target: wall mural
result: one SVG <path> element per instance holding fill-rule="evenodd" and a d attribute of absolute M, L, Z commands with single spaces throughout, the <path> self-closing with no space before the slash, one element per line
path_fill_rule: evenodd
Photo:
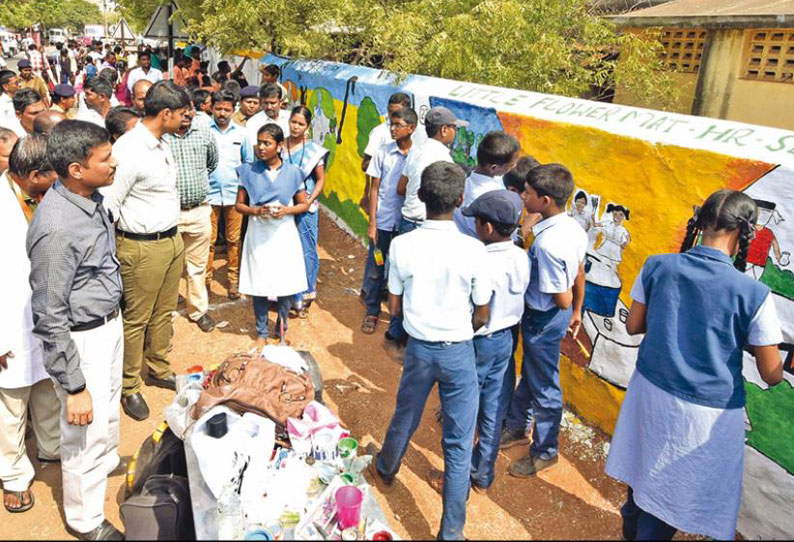
<path fill-rule="evenodd" d="M 771 128 L 419 76 L 399 79 L 385 72 L 341 64 L 312 61 L 292 62 L 276 56 L 265 56 L 260 62 L 282 65 L 284 85 L 314 112 L 311 137 L 331 152 L 323 203 L 355 232 L 364 237 L 368 220 L 358 205 L 365 182 L 360 163 L 370 130 L 383 120 L 389 96 L 398 89 L 411 95 L 421 123 L 430 107 L 443 104 L 471 124 L 459 132 L 453 145 L 454 160 L 468 168 L 476 166 L 476 145 L 490 130 L 503 130 L 519 138 L 523 151 L 544 163 L 559 162 L 571 169 L 577 185 L 567 211 L 590 237 L 586 262 L 586 293 L 582 328 L 576 341 L 569 337 L 564 341 L 561 377 L 566 403 L 582 417 L 611 433 L 634 366 L 641 338 L 628 336 L 625 327 L 633 282 L 648 255 L 678 250 L 694 206 L 715 190 L 725 187 L 744 191 L 757 200 L 761 213 L 746 272 L 772 288 L 786 343 L 780 346 L 787 380 L 770 391 L 762 382 L 749 355 L 745 358 L 747 446 L 744 491 L 738 530 L 747 538 L 794 538 L 794 517 L 788 511 L 794 496 L 794 270 L 791 259 L 794 243 L 794 133 Z"/>

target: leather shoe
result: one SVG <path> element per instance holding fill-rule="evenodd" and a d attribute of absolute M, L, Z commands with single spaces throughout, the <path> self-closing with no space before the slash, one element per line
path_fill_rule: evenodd
<path fill-rule="evenodd" d="M 126 396 L 122 396 L 121 403 L 123 409 L 126 414 L 137 421 L 141 421 L 147 419 L 150 414 L 149 408 L 141 394 L 138 392 Z"/>
<path fill-rule="evenodd" d="M 124 535 L 107 520 L 103 520 L 102 524 L 93 530 L 86 533 L 80 533 L 67 526 L 67 531 L 80 540 L 99 540 L 120 541 L 124 540 Z"/>
<path fill-rule="evenodd" d="M 200 317 L 196 322 L 197 325 L 203 332 L 208 333 L 215 329 L 215 322 L 213 318 L 206 313 Z"/>
<path fill-rule="evenodd" d="M 176 391 L 176 377 L 173 373 L 167 377 L 163 379 L 156 378 L 152 376 L 147 375 L 145 382 L 148 385 Z"/>

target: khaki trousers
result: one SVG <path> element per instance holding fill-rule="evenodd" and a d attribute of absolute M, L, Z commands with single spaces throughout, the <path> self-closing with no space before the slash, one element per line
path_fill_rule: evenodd
<path fill-rule="evenodd" d="M 207 283 L 211 280 L 213 272 L 212 266 L 214 261 L 215 245 L 217 239 L 220 216 L 223 215 L 225 222 L 225 231 L 227 243 L 227 253 L 228 273 L 229 291 L 238 291 L 239 273 L 239 268 L 240 238 L 243 215 L 237 212 L 234 206 L 218 206 L 212 205 L 211 222 L 212 228 L 211 235 L 209 257 L 206 277 Z"/>
<path fill-rule="evenodd" d="M 154 241 L 136 241 L 117 235 L 116 241 L 124 292 L 124 309 L 123 313 L 124 343 L 123 395 L 127 396 L 139 392 L 142 384 L 141 373 L 143 362 L 147 364 L 150 376 L 163 379 L 173 374 L 167 359 L 172 333 L 172 314 L 177 305 L 179 281 L 184 267 L 184 247 L 181 235 Z"/>
<path fill-rule="evenodd" d="M 181 211 L 179 221 L 179 231 L 183 240 L 185 255 L 185 267 L 184 276 L 187 281 L 186 296 L 189 319 L 193 321 L 200 319 L 208 310 L 208 293 L 206 281 L 207 264 L 209 259 L 212 230 L 211 215 L 211 206 L 207 203 L 188 210 Z"/>
<path fill-rule="evenodd" d="M 117 317 L 104 325 L 92 330 L 70 333 L 80 357 L 80 365 L 92 402 L 93 422 L 85 426 L 68 424 L 66 408 L 67 395 L 59 385 L 55 386 L 60 405 L 61 461 L 64 512 L 67 524 L 77 532 L 86 533 L 98 527 L 105 518 L 104 511 L 108 476 L 120 463 L 118 449 L 119 441 L 121 380 L 124 338 L 121 318 Z"/>
<path fill-rule="evenodd" d="M 34 477 L 34 469 L 27 455 L 25 444 L 25 434 L 27 423 L 27 413 L 30 409 L 33 431 L 36 437 L 38 454 L 41 458 L 54 460 L 60 458 L 60 435 L 59 424 L 60 404 L 54 390 L 52 380 L 45 379 L 31 386 L 12 389 L 0 389 L 0 478 L 6 491 L 24 491 L 28 489 Z"/>

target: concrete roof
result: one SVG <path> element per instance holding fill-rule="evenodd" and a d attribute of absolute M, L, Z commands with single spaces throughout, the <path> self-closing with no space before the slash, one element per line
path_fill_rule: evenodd
<path fill-rule="evenodd" d="M 611 17 L 612 21 L 620 26 L 670 26 L 668 25 L 719 27 L 752 27 L 769 26 L 773 27 L 794 26 L 794 0 L 673 0 L 663 4 Z"/>

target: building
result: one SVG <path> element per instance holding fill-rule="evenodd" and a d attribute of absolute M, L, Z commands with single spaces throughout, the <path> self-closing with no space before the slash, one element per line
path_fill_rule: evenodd
<path fill-rule="evenodd" d="M 651 28 L 663 28 L 663 60 L 673 72 L 682 94 L 676 112 L 726 119 L 787 129 L 794 129 L 794 13 L 794 0 L 675 0 L 660 5 L 611 17 L 612 22 L 628 32 Z M 633 104 L 631 95 L 617 88 L 614 102 Z"/>

